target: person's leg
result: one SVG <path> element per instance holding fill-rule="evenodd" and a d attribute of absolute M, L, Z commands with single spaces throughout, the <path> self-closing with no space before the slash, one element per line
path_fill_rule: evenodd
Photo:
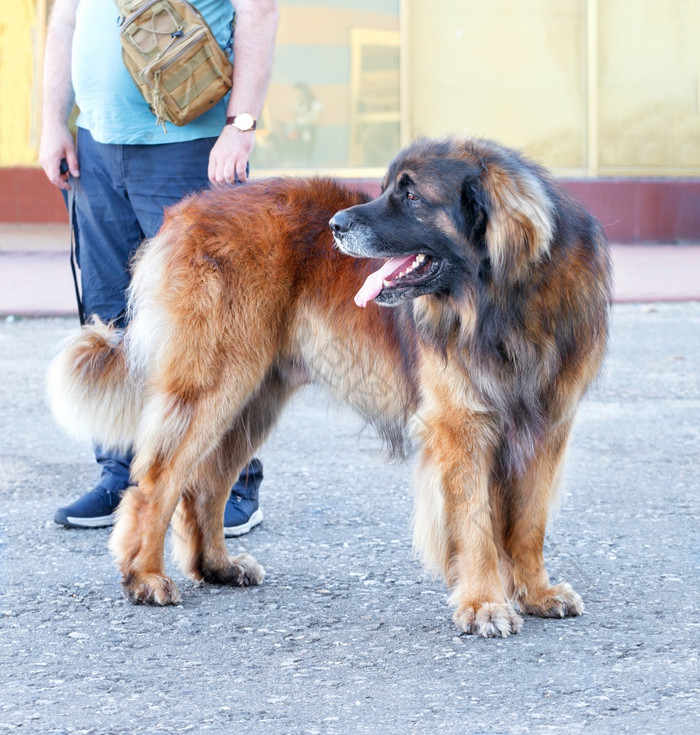
<path fill-rule="evenodd" d="M 104 322 L 115 322 L 121 326 L 125 324 L 126 293 L 130 280 L 129 261 L 145 235 L 125 184 L 125 146 L 96 143 L 87 131 L 78 129 L 78 152 L 81 176 L 71 180 L 74 187 L 75 221 L 79 233 L 77 258 L 80 269 L 83 306 L 87 320 L 95 314 Z"/>
<path fill-rule="evenodd" d="M 127 192 L 140 226 L 147 238 L 154 237 L 162 224 L 165 208 L 177 202 L 189 194 L 209 188 L 208 172 L 209 154 L 217 138 L 206 138 L 192 141 L 149 145 L 137 145 L 125 147 L 124 170 Z"/>
<path fill-rule="evenodd" d="M 208 172 L 209 154 L 217 138 L 209 138 L 180 143 L 133 146 L 125 148 L 124 168 L 127 191 L 140 225 L 146 237 L 153 237 L 162 224 L 164 209 L 191 193 L 203 190 L 209 187 Z M 238 536 L 244 534 L 262 522 L 263 515 L 259 505 L 259 490 L 263 477 L 262 462 L 254 457 L 242 471 L 238 480 L 232 487 L 230 496 L 225 508 L 224 531 L 227 536 Z"/>
<path fill-rule="evenodd" d="M 103 321 L 123 325 L 125 320 L 126 300 L 125 293 L 129 283 L 128 263 L 134 251 L 144 236 L 122 180 L 123 166 L 122 146 L 100 144 L 95 142 L 86 130 L 78 130 L 78 149 L 81 171 L 80 179 L 70 179 L 74 190 L 75 214 L 73 224 L 77 231 L 77 257 L 81 275 L 82 297 L 86 317 L 97 316 Z M 101 475 L 96 487 L 68 506 L 59 508 L 54 517 L 55 522 L 70 527 L 92 528 L 112 525 L 115 519 L 114 512 L 124 490 L 129 484 L 129 469 L 132 453 L 120 453 L 95 446 L 96 459 L 101 468 Z"/>
<path fill-rule="evenodd" d="M 262 511 L 259 506 L 259 489 L 263 479 L 263 465 L 259 459 L 253 458 L 240 474 L 238 479 L 233 486 L 224 511 L 224 532 L 226 536 L 239 536 L 246 533 L 263 521 Z"/>

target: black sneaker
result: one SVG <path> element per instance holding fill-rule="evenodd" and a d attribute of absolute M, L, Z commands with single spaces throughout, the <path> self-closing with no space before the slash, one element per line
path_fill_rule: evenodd
<path fill-rule="evenodd" d="M 116 520 L 116 510 L 125 489 L 110 490 L 99 485 L 94 489 L 88 492 L 70 505 L 57 510 L 53 520 L 58 524 L 73 528 L 95 528 L 112 526 Z"/>
<path fill-rule="evenodd" d="M 253 458 L 249 464 L 241 473 L 237 482 L 233 485 L 230 496 L 225 507 L 224 518 L 224 534 L 228 537 L 240 536 L 248 532 L 263 521 L 262 511 L 259 507 L 259 490 L 263 477 L 262 463 L 257 458 Z"/>

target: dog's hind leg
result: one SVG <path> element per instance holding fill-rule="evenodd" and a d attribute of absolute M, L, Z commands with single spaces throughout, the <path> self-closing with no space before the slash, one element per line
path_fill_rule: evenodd
<path fill-rule="evenodd" d="M 264 571 L 251 555 L 245 554 L 231 558 L 226 547 L 223 531 L 224 507 L 229 496 L 231 485 L 235 480 L 241 468 L 265 439 L 274 425 L 293 389 L 277 375 L 271 373 L 255 396 L 236 419 L 218 447 L 196 468 L 183 493 L 181 501 L 173 517 L 173 555 L 183 571 L 197 581 L 238 586 L 258 585 L 263 581 Z"/>
<path fill-rule="evenodd" d="M 215 390 L 198 390 L 196 386 L 180 383 L 177 392 L 153 393 L 145 406 L 138 449 L 132 467 L 132 476 L 138 480 L 138 486 L 129 489 L 120 503 L 116 524 L 110 540 L 110 547 L 122 574 L 122 587 L 125 595 L 131 602 L 163 605 L 179 603 L 179 594 L 173 581 L 164 574 L 164 543 L 168 526 L 184 488 L 198 464 L 217 448 L 236 416 L 260 388 L 266 371 L 265 358 L 261 356 L 254 367 L 248 364 L 249 369 L 244 378 L 234 362 L 225 367 Z"/>
<path fill-rule="evenodd" d="M 524 612 L 543 617 L 560 617 L 581 615 L 583 608 L 581 597 L 565 582 L 552 587 L 545 567 L 543 546 L 549 509 L 561 481 L 566 448 L 571 426 L 568 422 L 547 435 L 525 474 L 516 484 L 510 511 L 511 526 L 504 540 L 505 546 L 513 565 L 513 581 L 515 598 Z"/>
<path fill-rule="evenodd" d="M 224 432 L 228 417 L 217 416 L 211 398 L 187 405 L 171 397 L 158 396 L 163 407 L 170 404 L 170 409 L 163 411 L 161 437 L 151 437 L 148 450 L 139 449 L 132 467 L 132 473 L 138 480 L 138 485 L 130 488 L 123 498 L 117 512 L 117 520 L 110 539 L 110 547 L 122 575 L 122 587 L 125 597 L 134 603 L 165 605 L 178 603 L 180 599 L 175 583 L 164 573 L 164 542 L 169 523 L 180 497 L 180 491 L 201 457 L 207 455 L 216 445 L 219 435 Z"/>

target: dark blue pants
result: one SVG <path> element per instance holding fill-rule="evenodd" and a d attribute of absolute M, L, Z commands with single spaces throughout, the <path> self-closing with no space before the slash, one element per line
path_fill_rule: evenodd
<path fill-rule="evenodd" d="M 78 263 L 80 267 L 84 310 L 87 317 L 95 313 L 104 321 L 123 321 L 126 305 L 124 296 L 130 280 L 128 267 L 135 250 L 143 239 L 153 237 L 162 225 L 164 208 L 176 202 L 189 193 L 206 188 L 209 184 L 207 174 L 209 155 L 216 138 L 152 145 L 126 145 L 102 144 L 95 141 L 87 130 L 79 129 L 77 144 L 81 176 L 74 181 L 75 218 L 79 233 Z"/>
<path fill-rule="evenodd" d="M 95 141 L 87 130 L 78 129 L 77 146 L 81 176 L 73 180 L 77 257 L 81 275 L 82 297 L 86 318 L 96 314 L 105 322 L 124 324 L 126 311 L 126 290 L 130 282 L 129 263 L 137 247 L 143 240 L 156 234 L 163 220 L 163 210 L 189 193 L 207 188 L 209 184 L 207 173 L 209 154 L 217 138 L 152 145 L 127 145 L 103 144 Z M 117 491 L 129 485 L 129 471 L 132 455 L 105 450 L 98 446 L 95 450 L 96 459 L 103 469 L 99 485 Z"/>

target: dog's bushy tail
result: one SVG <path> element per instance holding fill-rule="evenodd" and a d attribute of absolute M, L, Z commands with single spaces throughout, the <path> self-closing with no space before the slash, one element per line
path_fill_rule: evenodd
<path fill-rule="evenodd" d="M 130 374 L 127 362 L 123 330 L 105 324 L 96 318 L 91 324 L 84 326 L 78 334 L 68 340 L 51 364 L 48 373 L 48 393 L 51 409 L 57 422 L 69 435 L 81 439 L 89 439 L 107 448 L 125 451 L 132 445 L 143 403 L 143 389 L 140 381 Z"/>

